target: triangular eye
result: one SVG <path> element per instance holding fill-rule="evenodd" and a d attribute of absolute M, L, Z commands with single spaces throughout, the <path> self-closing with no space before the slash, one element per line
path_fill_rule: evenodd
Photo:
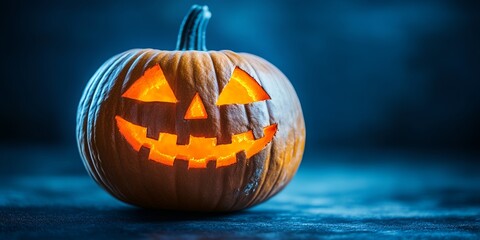
<path fill-rule="evenodd" d="M 271 99 L 270 97 L 255 79 L 254 79 L 247 73 L 240 68 L 236 67 L 233 72 L 231 77 L 229 81 L 220 94 L 217 101 L 216 105 L 241 104 L 246 104 Z"/>
<path fill-rule="evenodd" d="M 129 98 L 137 100 L 144 102 L 163 102 L 174 103 L 178 102 L 164 75 L 162 70 L 158 64 L 148 69 L 144 72 L 143 76 L 134 82 L 130 87 L 121 97 Z"/>

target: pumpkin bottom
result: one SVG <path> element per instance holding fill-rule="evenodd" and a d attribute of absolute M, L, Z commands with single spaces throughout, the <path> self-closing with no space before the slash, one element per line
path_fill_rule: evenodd
<path fill-rule="evenodd" d="M 143 146 L 138 153 L 138 158 L 132 160 L 132 168 L 139 171 L 118 172 L 115 174 L 111 172 L 108 174 L 110 179 L 102 179 L 99 183 L 105 187 L 112 195 L 129 204 L 149 209 L 212 212 L 236 211 L 250 207 L 266 200 L 282 189 L 286 182 L 281 186 L 268 176 L 280 176 L 282 173 L 268 172 L 264 171 L 267 154 L 264 150 L 247 159 L 244 152 L 237 153 L 235 157 L 237 162 L 232 165 L 219 168 L 215 166 L 214 162 L 209 162 L 206 168 L 189 168 L 189 161 L 177 159 L 171 167 L 149 159 L 149 149 Z"/>

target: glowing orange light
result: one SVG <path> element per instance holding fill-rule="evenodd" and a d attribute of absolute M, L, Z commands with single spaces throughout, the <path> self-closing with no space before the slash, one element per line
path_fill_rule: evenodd
<path fill-rule="evenodd" d="M 179 159 L 188 160 L 188 168 L 206 168 L 208 161 L 216 161 L 216 167 L 228 166 L 237 162 L 236 154 L 244 150 L 247 158 L 247 159 L 259 152 L 272 140 L 277 130 L 277 124 L 273 124 L 263 129 L 264 136 L 258 139 L 255 139 L 252 131 L 236 134 L 232 136 L 232 143 L 217 145 L 217 138 L 207 138 L 190 136 L 189 145 L 176 145 L 177 136 L 174 134 L 164 133 L 160 133 L 158 140 L 153 139 L 146 137 L 146 128 L 133 124 L 119 116 L 115 117 L 120 132 L 131 146 L 138 152 L 142 146 L 150 148 L 149 159 L 166 165 L 173 166 L 175 158 Z"/>
<path fill-rule="evenodd" d="M 137 80 L 132 85 L 122 96 L 123 97 L 134 99 L 144 102 L 163 102 L 176 103 L 177 100 L 164 75 L 162 70 L 158 64 L 145 71 L 144 75 Z"/>
<path fill-rule="evenodd" d="M 216 105 L 239 104 L 245 104 L 254 102 L 259 101 L 272 99 L 258 83 L 255 79 L 254 79 L 247 73 L 236 66 L 229 81 L 222 91 L 219 96 Z"/>
<path fill-rule="evenodd" d="M 184 119 L 204 119 L 208 118 L 208 115 L 206 111 L 203 103 L 198 93 L 197 92 L 185 114 Z"/>

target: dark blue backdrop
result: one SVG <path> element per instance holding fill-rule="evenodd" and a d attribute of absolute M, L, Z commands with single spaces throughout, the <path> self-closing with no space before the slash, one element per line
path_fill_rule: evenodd
<path fill-rule="evenodd" d="M 1 143 L 15 145 L 45 143 L 75 146 L 75 115 L 78 102 L 86 82 L 104 61 L 115 54 L 133 48 L 153 48 L 169 50 L 175 47 L 178 28 L 189 7 L 195 3 L 208 5 L 213 15 L 207 30 L 207 47 L 212 50 L 228 49 L 256 54 L 272 62 L 287 75 L 295 87 L 302 103 L 307 125 L 307 152 L 317 149 L 346 148 L 375 149 L 379 148 L 469 150 L 478 150 L 480 145 L 480 44 L 479 1 L 335 1 L 157 1 L 28 1 L 2 1 L 1 12 L 2 26 L 1 91 Z"/>

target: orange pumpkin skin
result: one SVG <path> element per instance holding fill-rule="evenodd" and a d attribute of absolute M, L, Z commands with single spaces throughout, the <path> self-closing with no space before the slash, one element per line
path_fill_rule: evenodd
<path fill-rule="evenodd" d="M 285 187 L 297 171 L 303 154 L 305 139 L 305 125 L 299 100 L 290 82 L 277 68 L 262 58 L 250 54 L 227 51 L 164 51 L 149 49 L 135 49 L 120 54 L 107 61 L 91 78 L 80 101 L 77 116 L 77 141 L 85 167 L 94 180 L 113 196 L 127 203 L 146 208 L 201 211 L 233 211 L 251 207 L 268 199 Z M 145 137 L 156 142 L 161 132 L 176 135 L 176 145 L 183 146 L 190 144 L 192 137 L 216 139 L 216 144 L 231 144 L 233 135 L 251 131 L 255 140 L 264 137 L 264 127 L 276 125 L 276 132 L 272 139 L 260 150 L 248 158 L 245 151 L 235 152 L 235 163 L 219 166 L 220 161 L 211 158 L 204 166 L 195 166 L 188 159 L 176 158 L 171 165 L 152 160 L 150 153 L 152 146 L 146 144 L 136 149 L 119 130 L 118 117 L 146 129 Z M 244 104 L 234 104 L 216 105 L 219 95 L 229 81 L 235 68 L 240 68 L 257 81 L 271 99 Z M 176 98 L 177 103 L 146 102 L 124 97 L 125 92 L 150 69 L 159 66 Z M 185 114 L 196 94 L 201 98 L 207 116 L 201 119 L 186 119 Z"/>

